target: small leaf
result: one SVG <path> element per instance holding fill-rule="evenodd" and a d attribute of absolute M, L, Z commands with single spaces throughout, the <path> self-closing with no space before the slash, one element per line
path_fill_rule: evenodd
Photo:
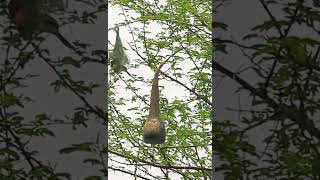
<path fill-rule="evenodd" d="M 79 61 L 78 63 L 76 60 L 69 56 L 64 57 L 61 61 L 63 64 L 68 64 L 78 68 L 80 67 Z"/>

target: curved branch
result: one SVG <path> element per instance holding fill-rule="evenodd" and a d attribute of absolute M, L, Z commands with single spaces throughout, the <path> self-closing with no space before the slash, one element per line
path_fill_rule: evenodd
<path fill-rule="evenodd" d="M 144 163 L 151 166 L 165 169 L 184 169 L 189 170 L 206 171 L 212 171 L 212 168 L 205 168 L 204 166 L 204 168 L 192 166 L 176 166 L 168 165 L 170 166 L 162 165 L 154 163 L 141 159 L 138 159 L 137 157 L 137 161 Z M 132 158 L 127 156 L 113 151 L 107 150 L 108 152 L 124 158 L 131 159 L 129 158 Z"/>

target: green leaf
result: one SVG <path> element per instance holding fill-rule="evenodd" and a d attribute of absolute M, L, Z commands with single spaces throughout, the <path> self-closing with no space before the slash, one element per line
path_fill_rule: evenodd
<path fill-rule="evenodd" d="M 71 65 L 75 67 L 80 68 L 80 63 L 76 60 L 69 56 L 64 57 L 61 61 L 64 65 L 65 64 Z"/>
<path fill-rule="evenodd" d="M 91 142 L 85 142 L 83 143 L 77 144 L 73 144 L 72 147 L 63 148 L 59 151 L 61 154 L 66 153 L 66 154 L 77 151 L 86 152 L 92 152 L 92 146 L 95 144 Z"/>

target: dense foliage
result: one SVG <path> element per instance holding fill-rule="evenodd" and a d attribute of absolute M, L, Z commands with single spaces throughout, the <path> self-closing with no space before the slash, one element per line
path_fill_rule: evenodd
<path fill-rule="evenodd" d="M 258 6 L 265 15 L 261 22 L 248 31 L 241 42 L 236 41 L 231 38 L 214 37 L 214 51 L 225 58 L 229 56 L 229 47 L 239 47 L 249 66 L 242 68 L 236 72 L 216 61 L 213 62 L 214 70 L 226 75 L 239 85 L 239 91 L 251 93 L 251 107 L 237 110 L 247 115 L 241 117 L 242 122 L 232 121 L 227 123 L 220 120 L 214 128 L 215 140 L 215 155 L 220 160 L 215 168 L 217 173 L 223 173 L 226 179 L 319 179 L 319 144 L 320 132 L 318 120 L 319 114 L 319 55 L 320 49 L 319 32 L 319 22 L 320 12 L 318 1 L 291 1 L 283 0 L 279 1 L 259 0 Z M 269 131 L 259 144 L 255 142 L 259 141 L 251 136 L 254 129 L 265 128 Z M 216 26 L 213 31 L 229 33 L 228 25 L 221 22 L 215 22 Z M 257 82 L 251 82 L 242 76 L 246 71 L 251 71 L 251 76 L 256 77 Z M 224 8 L 223 2 L 218 1 L 216 6 L 220 6 L 215 13 L 219 14 Z M 248 143 L 250 137 L 252 141 L 256 143 Z"/>
<path fill-rule="evenodd" d="M 131 34 L 132 40 L 126 39 L 127 43 L 124 43 L 130 53 L 128 57 L 132 62 L 127 69 L 134 76 L 127 76 L 125 72 L 119 76 L 110 71 L 108 98 L 108 129 L 109 169 L 125 173 L 136 178 L 149 179 L 160 179 L 164 177 L 168 179 L 211 179 L 212 171 L 212 97 L 211 57 L 212 51 L 211 30 L 212 24 L 211 9 L 211 1 L 168 1 L 164 2 L 154 1 L 120 1 L 110 1 L 111 8 L 119 8 L 124 21 L 117 24 L 121 29 L 126 30 Z M 143 122 L 147 119 L 151 86 L 151 82 L 155 68 L 167 58 L 171 59 L 162 69 L 163 73 L 160 74 L 160 101 L 162 118 L 165 123 L 167 134 L 166 140 L 164 144 L 153 146 L 144 143 L 142 139 Z M 177 91 L 178 96 L 170 97 L 171 93 L 165 91 Z M 109 26 L 111 32 L 115 27 Z"/>

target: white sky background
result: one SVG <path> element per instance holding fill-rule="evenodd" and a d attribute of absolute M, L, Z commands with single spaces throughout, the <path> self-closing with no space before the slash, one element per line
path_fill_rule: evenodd
<path fill-rule="evenodd" d="M 181 87 L 176 84 L 167 81 L 161 77 L 160 78 L 159 85 L 164 87 L 163 91 L 161 91 L 163 96 L 167 97 L 169 100 L 175 97 L 180 97 L 177 99 L 187 99 L 185 98 L 191 95 Z M 132 36 L 129 32 L 129 27 L 120 27 L 120 34 L 123 46 L 128 49 L 126 52 L 128 56 L 130 63 L 135 64 L 135 60 L 138 59 L 137 62 L 141 61 L 134 51 L 131 50 L 127 42 L 133 42 Z M 108 29 L 113 28 L 117 23 L 124 22 L 125 17 L 119 15 L 122 11 L 119 7 L 113 6 L 112 7 L 109 2 L 108 9 Z M 154 75 L 152 70 L 148 67 L 139 66 L 141 67 L 139 69 L 135 69 L 129 68 L 128 70 L 130 73 L 145 77 L 151 81 Z M 108 176 L 110 180 L 120 179 L 123 180 L 132 180 L 133 176 L 120 172 L 109 169 L 109 173 Z M 119 85 L 117 93 L 118 96 L 127 99 L 133 96 L 130 92 L 126 91 L 124 83 L 119 80 Z M 161 28 L 155 23 L 151 23 L 148 30 L 154 35 L 160 32 Z M 188 72 L 192 67 L 191 61 L 184 61 L 178 65 L 182 67 L 185 72 Z M 148 86 L 145 88 L 141 88 L 138 93 L 140 95 L 149 94 L 151 90 L 151 83 L 147 82 Z M 108 33 L 108 40 L 114 45 L 116 35 L 115 31 L 111 30 Z M 156 174 L 162 174 L 159 168 L 149 168 L 150 172 L 154 172 Z M 125 162 L 124 158 L 114 158 L 115 156 L 109 153 L 109 155 L 112 159 L 116 159 L 120 162 Z M 170 172 L 169 177 L 173 179 L 179 179 L 180 176 L 174 175 Z M 165 72 L 169 68 L 170 62 L 161 69 Z M 118 108 L 123 112 L 131 106 L 129 104 L 127 107 Z M 188 80 L 182 77 L 181 82 L 188 82 Z M 131 117 L 136 118 L 137 115 L 129 113 Z M 124 79 L 129 77 L 124 72 L 123 75 Z M 108 164 L 110 166 L 115 163 L 109 161 Z M 127 169 L 133 172 L 135 168 L 129 168 Z M 112 50 L 113 47 L 108 45 L 109 50 Z M 129 16 L 136 16 L 138 15 L 133 13 Z M 135 26 L 131 24 L 131 28 Z M 113 78 L 109 76 L 109 80 Z M 125 114 L 129 114 L 127 110 Z M 140 85 L 145 86 L 145 83 Z M 137 26 L 137 24 L 134 25 Z"/>

